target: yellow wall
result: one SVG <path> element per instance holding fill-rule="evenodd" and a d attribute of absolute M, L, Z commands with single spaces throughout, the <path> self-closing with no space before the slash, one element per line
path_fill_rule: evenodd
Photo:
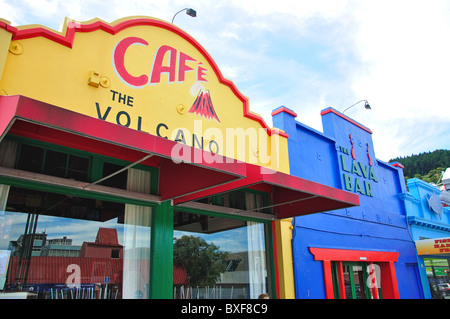
<path fill-rule="evenodd" d="M 280 220 L 275 222 L 276 243 L 278 268 L 279 278 L 278 276 L 280 294 L 278 297 L 281 299 L 295 299 L 295 294 L 294 279 L 293 268 L 292 245 L 292 219 L 288 219 Z"/>
<path fill-rule="evenodd" d="M 0 28 L 0 80 L 1 80 L 6 61 L 10 47 L 11 40 L 12 36 L 12 34 L 5 29 L 4 28 Z M 10 25 L 10 22 L 6 20 L 0 18 L 0 23 L 6 25 Z M 6 94 L 2 91 L 0 91 L 0 96 Z"/>

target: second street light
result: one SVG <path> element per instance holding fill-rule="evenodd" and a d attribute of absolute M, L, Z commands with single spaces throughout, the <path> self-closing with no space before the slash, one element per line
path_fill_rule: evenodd
<path fill-rule="evenodd" d="M 182 11 L 186 11 L 186 14 L 192 17 L 196 17 L 196 11 L 194 9 L 190 8 L 185 8 L 179 11 L 173 16 L 172 23 L 172 25 L 177 14 L 181 13 Z"/>
<path fill-rule="evenodd" d="M 343 113 L 352 107 L 356 105 L 361 102 L 365 102 L 364 106 L 368 111 L 369 109 L 370 111 L 371 107 L 368 102 L 367 100 L 361 100 L 348 107 L 341 113 Z"/>

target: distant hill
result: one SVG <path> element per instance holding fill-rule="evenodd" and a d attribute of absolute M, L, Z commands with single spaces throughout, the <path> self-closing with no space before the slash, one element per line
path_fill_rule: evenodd
<path fill-rule="evenodd" d="M 431 183 L 438 183 L 442 175 L 442 173 L 446 168 L 450 167 L 450 150 L 434 150 L 436 151 L 422 153 L 404 157 L 400 157 L 389 160 L 389 163 L 394 162 L 398 162 L 404 165 L 404 173 L 405 179 L 414 178 L 418 178 Z"/>

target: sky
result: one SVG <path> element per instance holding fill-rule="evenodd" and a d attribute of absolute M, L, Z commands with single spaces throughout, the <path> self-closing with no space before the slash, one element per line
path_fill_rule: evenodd
<path fill-rule="evenodd" d="M 175 13 L 184 8 L 193 8 L 197 13 L 195 19 L 182 12 L 175 17 L 174 24 L 192 36 L 207 50 L 225 77 L 233 81 L 242 94 L 249 98 L 251 111 L 260 114 L 268 125 L 272 126 L 271 111 L 283 105 L 291 109 L 298 115 L 296 120 L 319 131 L 323 132 L 320 111 L 331 106 L 340 112 L 360 100 L 368 100 L 372 109 L 366 110 L 361 102 L 344 113 L 372 130 L 375 154 L 378 159 L 386 162 L 393 158 L 408 156 L 438 149 L 450 149 L 450 105 L 448 96 L 450 89 L 450 0 L 397 0 L 393 1 L 329 0 L 282 0 L 266 2 L 259 0 L 164 0 L 93 1 L 29 0 L 0 0 L 0 18 L 10 21 L 13 27 L 37 23 L 59 31 L 65 17 L 81 22 L 99 18 L 109 23 L 128 16 L 148 16 L 171 22 Z"/>

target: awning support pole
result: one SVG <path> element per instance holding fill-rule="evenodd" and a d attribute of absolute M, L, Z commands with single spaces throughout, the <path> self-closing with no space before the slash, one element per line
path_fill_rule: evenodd
<path fill-rule="evenodd" d="M 153 156 L 153 154 L 149 154 L 143 158 L 115 172 L 96 181 L 86 185 L 81 188 L 85 189 L 99 183 L 125 171 L 142 162 Z"/>
<path fill-rule="evenodd" d="M 294 200 L 276 204 L 266 206 L 262 207 L 257 207 L 253 209 L 249 210 L 241 210 L 236 212 L 237 214 L 240 213 L 248 213 L 257 211 L 263 209 L 276 207 L 288 204 L 290 204 L 306 200 L 314 198 L 319 197 L 318 195 L 313 195 L 308 197 Z"/>

